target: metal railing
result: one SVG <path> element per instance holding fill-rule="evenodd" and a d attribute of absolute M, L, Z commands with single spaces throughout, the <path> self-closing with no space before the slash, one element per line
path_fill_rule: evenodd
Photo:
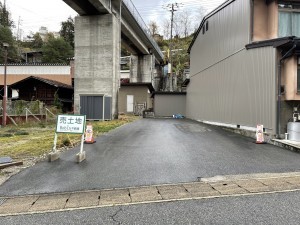
<path fill-rule="evenodd" d="M 162 57 L 160 58 L 164 58 L 164 56 L 160 48 L 156 42 L 153 38 L 151 34 L 150 30 L 142 18 L 135 6 L 132 2 L 131 0 L 123 0 L 123 2 L 127 8 L 128 10 L 135 19 L 148 38 L 155 49 L 156 49 L 157 53 Z"/>

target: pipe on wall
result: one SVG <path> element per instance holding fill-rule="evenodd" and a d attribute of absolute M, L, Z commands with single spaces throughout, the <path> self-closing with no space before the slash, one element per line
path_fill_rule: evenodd
<path fill-rule="evenodd" d="M 278 90 L 277 107 L 277 130 L 276 134 L 277 138 L 280 138 L 280 134 L 281 126 L 280 122 L 281 108 L 281 74 L 282 64 L 284 60 L 290 57 L 292 52 L 297 46 L 298 45 L 294 44 L 293 47 L 286 52 L 284 56 L 281 56 L 283 57 L 279 59 L 278 68 Z"/>
<path fill-rule="evenodd" d="M 251 43 L 253 41 L 254 25 L 254 0 L 253 0 L 251 1 L 250 2 L 251 11 L 250 16 L 250 24 L 251 22 L 250 27 L 250 39 L 249 43 Z"/>

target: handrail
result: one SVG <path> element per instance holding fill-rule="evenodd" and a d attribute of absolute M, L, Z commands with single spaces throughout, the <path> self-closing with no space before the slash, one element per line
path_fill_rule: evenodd
<path fill-rule="evenodd" d="M 160 48 L 156 42 L 154 40 L 148 27 L 142 18 L 135 6 L 132 2 L 131 0 L 123 0 L 123 4 L 124 3 L 131 14 L 135 19 L 148 38 L 157 52 L 161 57 L 161 58 L 165 58 L 164 57 L 163 53 L 162 53 Z"/>

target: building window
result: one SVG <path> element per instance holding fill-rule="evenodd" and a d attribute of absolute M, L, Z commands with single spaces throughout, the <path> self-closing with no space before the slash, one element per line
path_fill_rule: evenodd
<path fill-rule="evenodd" d="M 205 23 L 203 26 L 202 33 L 205 34 Z"/>
<path fill-rule="evenodd" d="M 206 31 L 208 31 L 208 26 L 209 28 L 208 22 L 207 20 L 206 23 Z"/>
<path fill-rule="evenodd" d="M 293 5 L 287 4 L 280 4 L 279 7 L 279 12 L 278 35 L 279 37 L 294 36 L 300 36 L 300 12 L 299 8 Z"/>

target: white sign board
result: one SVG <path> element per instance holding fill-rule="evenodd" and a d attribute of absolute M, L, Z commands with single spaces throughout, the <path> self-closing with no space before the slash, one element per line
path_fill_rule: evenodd
<path fill-rule="evenodd" d="M 71 133 L 82 134 L 84 133 L 85 125 L 85 115 L 59 115 L 57 116 L 56 133 Z"/>

